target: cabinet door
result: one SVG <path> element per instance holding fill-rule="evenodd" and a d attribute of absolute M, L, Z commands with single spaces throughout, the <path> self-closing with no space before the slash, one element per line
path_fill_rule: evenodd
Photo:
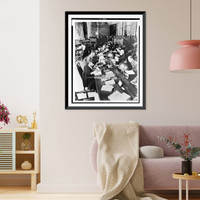
<path fill-rule="evenodd" d="M 11 171 L 16 170 L 15 165 L 15 132 L 0 132 L 0 171 Z"/>

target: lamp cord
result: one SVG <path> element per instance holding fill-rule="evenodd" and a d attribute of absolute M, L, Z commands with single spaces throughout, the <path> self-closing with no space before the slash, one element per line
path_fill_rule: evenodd
<path fill-rule="evenodd" d="M 189 12 L 189 18 L 190 18 L 189 22 L 190 26 L 189 24 L 190 28 L 189 35 L 190 41 L 192 37 L 192 0 L 189 0 L 189 9 L 190 7 Z"/>

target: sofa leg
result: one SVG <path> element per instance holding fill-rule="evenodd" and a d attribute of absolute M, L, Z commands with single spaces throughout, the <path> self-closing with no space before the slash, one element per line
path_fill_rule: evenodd
<path fill-rule="evenodd" d="M 182 181 L 183 180 L 179 179 L 179 200 L 182 200 Z"/>

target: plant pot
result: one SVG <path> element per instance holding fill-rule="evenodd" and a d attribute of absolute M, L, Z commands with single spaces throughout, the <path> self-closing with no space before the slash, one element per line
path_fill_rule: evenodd
<path fill-rule="evenodd" d="M 182 161 L 182 174 L 188 173 L 186 174 L 192 175 L 192 161 Z"/>
<path fill-rule="evenodd" d="M 24 140 L 21 144 L 21 149 L 27 151 L 31 149 L 31 145 L 32 146 L 30 141 L 28 140 Z"/>

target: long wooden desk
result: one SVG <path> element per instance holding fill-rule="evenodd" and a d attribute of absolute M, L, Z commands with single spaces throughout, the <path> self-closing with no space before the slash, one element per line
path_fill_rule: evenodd
<path fill-rule="evenodd" d="M 125 92 L 126 94 L 130 95 L 130 99 L 127 100 L 132 100 L 136 97 L 137 91 L 137 90 L 136 86 L 131 83 L 130 80 L 129 80 L 121 73 L 117 67 L 113 66 L 113 67 L 109 69 L 110 71 L 112 71 L 114 73 L 115 77 L 111 78 L 115 81 L 115 84 L 113 84 L 113 89 L 111 92 L 107 91 L 105 91 L 101 90 L 102 86 L 105 85 L 105 80 L 104 82 L 103 78 L 105 74 L 105 70 L 108 70 L 105 66 L 102 70 L 102 75 L 100 75 L 95 77 L 96 89 L 99 96 L 100 100 L 109 100 L 108 96 L 117 91 L 121 93 Z M 120 80 L 122 83 L 121 87 L 118 83 L 119 83 Z"/>

